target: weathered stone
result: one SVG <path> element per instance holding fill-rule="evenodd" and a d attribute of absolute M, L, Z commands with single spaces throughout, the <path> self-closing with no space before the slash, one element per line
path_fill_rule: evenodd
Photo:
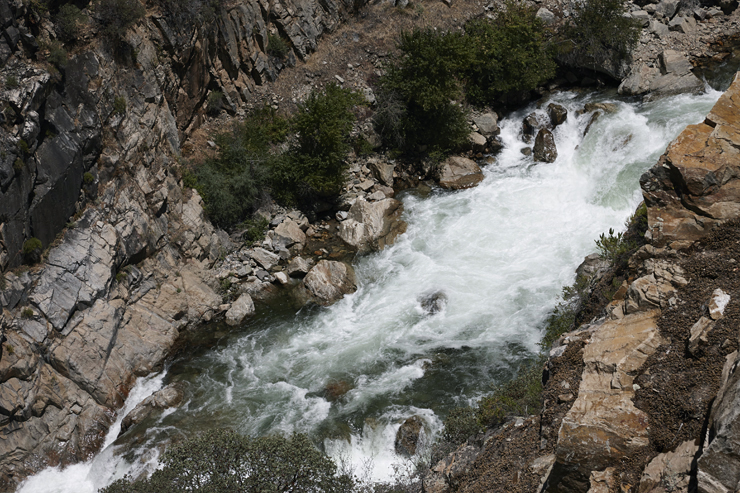
<path fill-rule="evenodd" d="M 559 125 L 565 122 L 568 114 L 567 110 L 564 106 L 554 103 L 550 103 L 547 107 L 547 112 L 550 119 L 551 123 L 554 127 Z"/>
<path fill-rule="evenodd" d="M 402 204 L 394 199 L 387 198 L 374 202 L 368 202 L 363 198 L 358 198 L 349 210 L 348 218 L 339 225 L 338 236 L 348 244 L 358 249 L 359 253 L 374 250 L 381 250 L 385 246 L 393 243 L 398 235 L 404 232 L 407 224 L 400 218 L 402 211 Z"/>
<path fill-rule="evenodd" d="M 245 293 L 240 295 L 238 299 L 233 303 L 231 307 L 226 313 L 226 322 L 228 325 L 235 326 L 240 324 L 248 317 L 254 315 L 255 309 L 252 299 L 249 294 Z"/>
<path fill-rule="evenodd" d="M 484 136 L 477 132 L 471 132 L 468 137 L 468 141 L 471 149 L 474 153 L 483 152 L 486 150 L 487 140 Z"/>
<path fill-rule="evenodd" d="M 299 256 L 292 259 L 289 263 L 286 269 L 287 274 L 291 277 L 298 278 L 304 277 L 308 272 L 310 268 L 310 263 L 305 259 Z"/>
<path fill-rule="evenodd" d="M 651 81 L 660 75 L 660 71 L 657 67 L 649 67 L 646 63 L 642 63 L 633 67 L 629 76 L 620 83 L 618 90 L 619 94 L 626 95 L 638 95 L 650 92 Z M 657 23 L 664 27 L 664 24 Z"/>
<path fill-rule="evenodd" d="M 724 316 L 724 311 L 731 298 L 729 294 L 724 292 L 722 289 L 718 288 L 713 292 L 708 307 L 709 315 L 712 320 L 718 320 Z"/>
<path fill-rule="evenodd" d="M 578 267 L 576 270 L 576 274 L 577 278 L 583 278 L 590 279 L 595 277 L 597 278 L 610 267 L 610 263 L 608 260 L 604 259 L 598 254 L 594 253 L 585 257 L 583 262 Z"/>
<path fill-rule="evenodd" d="M 536 133 L 538 128 L 540 127 L 540 122 L 538 121 L 537 114 L 533 112 L 526 117 L 524 119 L 522 123 L 522 130 L 523 138 L 524 142 L 529 143 Z"/>
<path fill-rule="evenodd" d="M 648 211 L 648 230 L 646 236 L 654 246 L 660 247 L 677 240 L 695 241 L 705 236 L 715 224 L 740 215 L 740 188 L 732 178 L 740 173 L 740 121 L 737 116 L 740 112 L 737 101 L 740 90 L 740 81 L 737 77 L 728 91 L 722 95 L 703 123 L 688 126 L 670 145 L 658 164 L 643 175 L 640 180 Z"/>
<path fill-rule="evenodd" d="M 558 155 L 553 134 L 548 130 L 543 128 L 538 131 L 533 150 L 533 154 L 535 161 L 542 162 L 551 163 L 556 160 Z"/>
<path fill-rule="evenodd" d="M 268 270 L 279 263 L 279 256 L 262 248 L 257 247 L 253 249 L 250 253 L 251 258 L 253 259 L 266 270 Z"/>
<path fill-rule="evenodd" d="M 398 430 L 396 434 L 394 445 L 397 454 L 411 457 L 416 453 L 417 447 L 423 428 L 423 420 L 418 416 L 412 416 L 404 421 Z"/>
<path fill-rule="evenodd" d="M 674 16 L 677 10 L 680 0 L 661 0 L 658 4 L 656 8 L 656 12 L 661 14 L 670 19 Z"/>
<path fill-rule="evenodd" d="M 155 412 L 180 405 L 184 396 L 180 384 L 176 383 L 167 386 L 141 401 L 135 408 L 126 415 L 122 421 L 119 436 L 126 432 L 131 427 L 137 425 L 147 419 Z"/>
<path fill-rule="evenodd" d="M 684 493 L 688 492 L 692 464 L 700 447 L 692 440 L 681 443 L 673 452 L 662 453 L 655 457 L 646 467 L 641 476 L 638 493 L 661 493 L 665 491 Z"/>
<path fill-rule="evenodd" d="M 633 375 L 662 342 L 656 323 L 660 311 L 654 310 L 626 316 L 618 321 L 609 320 L 592 329 L 590 340 L 584 348 L 583 358 L 585 365 L 576 401 L 563 419 L 556 449 L 557 461 L 551 477 L 561 477 L 565 474 L 580 476 L 587 480 L 592 471 L 603 470 L 625 457 L 630 457 L 649 444 L 647 415 L 633 405 Z"/>
<path fill-rule="evenodd" d="M 641 27 L 647 27 L 651 18 L 649 13 L 643 10 L 638 10 L 630 13 L 630 16 L 638 22 Z"/>
<path fill-rule="evenodd" d="M 541 20 L 544 24 L 548 25 L 553 24 L 557 20 L 554 13 L 544 7 L 542 7 L 537 10 L 536 17 Z"/>
<path fill-rule="evenodd" d="M 593 471 L 590 476 L 589 481 L 590 487 L 587 493 L 609 493 L 615 490 L 618 482 L 614 476 L 615 468 L 610 466 L 602 471 Z"/>
<path fill-rule="evenodd" d="M 274 247 L 280 249 L 288 248 L 296 244 L 303 245 L 306 243 L 306 236 L 297 223 L 290 219 L 285 219 L 274 229 L 273 244 Z"/>
<path fill-rule="evenodd" d="M 441 164 L 439 172 L 439 183 L 443 188 L 452 189 L 461 189 L 474 187 L 484 178 L 483 174 L 479 166 L 473 160 L 459 156 L 451 156 Z"/>
<path fill-rule="evenodd" d="M 342 262 L 322 260 L 311 269 L 304 278 L 302 283 L 310 298 L 318 304 L 326 306 L 331 304 L 342 298 L 346 294 L 354 293 L 357 289 L 355 275 L 353 269 L 348 265 Z"/>
<path fill-rule="evenodd" d="M 375 178 L 388 187 L 392 187 L 394 180 L 393 175 L 394 169 L 394 165 L 377 159 L 373 159 L 368 162 L 368 166 L 372 172 Z"/>
<path fill-rule="evenodd" d="M 478 132 L 486 137 L 498 135 L 500 132 L 498 125 L 498 116 L 492 112 L 484 113 L 473 117 L 473 121 L 478 128 Z"/>

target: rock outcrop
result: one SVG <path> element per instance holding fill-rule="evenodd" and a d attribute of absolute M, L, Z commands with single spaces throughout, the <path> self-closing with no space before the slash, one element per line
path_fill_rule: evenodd
<path fill-rule="evenodd" d="M 740 212 L 740 189 L 735 178 L 740 171 L 740 149 L 740 138 L 738 113 L 740 109 L 740 83 L 737 77 L 732 85 L 720 98 L 703 123 L 688 126 L 668 148 L 667 152 L 661 158 L 659 165 L 652 168 L 641 177 L 640 181 L 648 208 L 649 236 L 652 244 L 659 247 L 677 240 L 694 241 L 706 236 L 716 224 L 738 216 Z"/>
<path fill-rule="evenodd" d="M 301 287 L 308 299 L 320 305 L 327 306 L 339 300 L 346 294 L 350 294 L 356 291 L 357 287 L 354 271 L 351 266 L 342 262 L 322 260 L 307 273 L 302 282 Z"/>
<path fill-rule="evenodd" d="M 403 211 L 402 203 L 392 198 L 386 198 L 376 202 L 368 202 L 363 198 L 358 198 L 351 207 L 346 218 L 339 224 L 338 236 L 361 253 L 373 250 L 379 250 L 393 243 L 399 234 L 405 232 L 407 224 L 400 218 Z"/>

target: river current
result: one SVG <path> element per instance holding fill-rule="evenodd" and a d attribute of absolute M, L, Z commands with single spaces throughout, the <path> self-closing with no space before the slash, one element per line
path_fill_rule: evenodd
<path fill-rule="evenodd" d="M 372 480 L 386 480 L 409 463 L 394 453 L 394 435 L 405 418 L 416 415 L 424 419 L 427 442 L 439 435 L 445 414 L 455 406 L 472 404 L 495 385 L 510 380 L 522 363 L 536 354 L 546 318 L 558 301 L 563 286 L 573 283 L 574 271 L 585 256 L 595 251 L 594 239 L 611 228 L 619 231 L 641 200 L 638 180 L 686 125 L 701 122 L 721 93 L 708 88 L 703 95 L 682 95 L 644 103 L 621 99 L 613 93 L 558 93 L 539 107 L 532 105 L 500 121 L 504 150 L 484 169 L 485 179 L 477 188 L 462 191 L 414 190 L 401 194 L 409 230 L 385 250 L 355 259 L 359 289 L 331 307 L 294 310 L 279 302 L 261 310 L 258 316 L 234 331 L 214 326 L 219 342 L 173 362 L 163 373 L 139 380 L 126 403 L 126 410 L 170 381 L 182 381 L 186 392 L 185 404 L 131 430 L 116 440 L 124 410 L 111 430 L 103 450 L 91 461 L 61 470 L 50 468 L 25 481 L 19 492 L 93 492 L 126 473 L 137 475 L 154 468 L 163 442 L 215 427 L 229 427 L 249 435 L 306 432 L 330 455 Z M 568 120 L 554 130 L 559 156 L 553 164 L 536 164 L 522 153 L 521 120 L 532 111 L 544 114 L 549 101 L 568 108 Z M 617 111 L 603 114 L 583 137 L 591 113 L 577 114 L 586 102 L 613 102 Z M 439 312 L 428 316 L 419 303 L 425 295 L 442 291 L 447 305 Z M 327 387 L 347 392 L 336 398 Z"/>

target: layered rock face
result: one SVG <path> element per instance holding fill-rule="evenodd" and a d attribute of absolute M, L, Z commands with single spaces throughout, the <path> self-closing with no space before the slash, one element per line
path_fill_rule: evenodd
<path fill-rule="evenodd" d="M 60 73 L 32 61 L 41 41 L 52 36 L 54 25 L 28 25 L 33 15 L 25 3 L 0 0 L 0 65 L 5 80 L 15 79 L 15 84 L 4 83 L 0 95 L 0 267 L 4 270 L 20 265 L 23 241 L 34 236 L 50 249 L 45 265 L 3 276 L 1 295 L 3 310 L 0 320 L 0 490 L 12 490 L 19 480 L 46 465 L 66 464 L 86 459 L 97 450 L 136 378 L 159 369 L 183 331 L 222 315 L 227 310 L 210 269 L 234 247 L 224 233 L 216 231 L 205 218 L 202 201 L 196 192 L 185 192 L 173 171 L 183 138 L 200 125 L 209 92 L 222 91 L 224 109 L 235 114 L 252 99 L 256 86 L 275 78 L 284 63 L 267 55 L 268 33 L 279 33 L 289 40 L 291 50 L 286 63 L 309 56 L 322 33 L 334 28 L 357 4 L 306 1 L 270 2 L 248 1 L 232 3 L 217 12 L 211 22 L 186 21 L 170 12 L 151 13 L 127 33 L 116 53 L 110 52 L 111 44 L 96 36 L 80 43 Z M 274 233 L 277 250 L 306 240 L 302 231 L 287 224 Z M 228 317 L 232 322 L 254 310 L 247 293 Z"/>

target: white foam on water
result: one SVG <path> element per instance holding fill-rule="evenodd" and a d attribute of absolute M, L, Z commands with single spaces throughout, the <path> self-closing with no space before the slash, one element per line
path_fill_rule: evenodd
<path fill-rule="evenodd" d="M 521 120 L 532 110 L 543 115 L 548 102 L 518 112 L 501 121 L 501 137 L 506 147 L 484 171 L 485 179 L 474 189 L 450 192 L 436 189 L 426 198 L 407 192 L 403 197 L 408 230 L 395 244 L 377 253 L 358 258 L 355 264 L 359 289 L 329 308 L 305 308 L 295 315 L 264 316 L 226 344 L 187 361 L 187 371 L 175 377 L 186 382 L 187 404 L 165 414 L 145 432 L 145 442 L 127 454 L 144 457 L 143 464 L 153 464 L 148 449 L 176 431 L 186 435 L 211 427 L 229 427 L 250 435 L 295 431 L 309 433 L 329 454 L 374 481 L 388 480 L 409 461 L 395 454 L 394 435 L 403 421 L 414 414 L 423 418 L 429 441 L 440 434 L 443 416 L 455 405 L 468 405 L 514 374 L 521 363 L 536 354 L 546 318 L 557 302 L 562 286 L 572 284 L 575 269 L 585 256 L 595 251 L 594 239 L 611 228 L 619 231 L 641 200 L 638 179 L 656 161 L 667 145 L 686 125 L 701 121 L 721 93 L 712 91 L 700 96 L 684 95 L 644 104 L 630 103 L 603 95 L 558 94 L 552 100 L 568 107 L 568 120 L 553 131 L 559 153 L 555 163 L 538 163 L 521 153 Z M 109 446 L 91 462 L 58 471 L 49 469 L 26 481 L 20 492 L 90 492 L 122 475 L 127 466 L 142 468 L 140 459 L 129 462 L 116 458 L 117 448 Z M 616 104 L 617 112 L 603 114 L 583 137 L 590 115 L 576 115 L 585 102 L 605 99 Z M 445 308 L 433 315 L 424 314 L 420 299 L 440 290 L 447 298 Z M 341 390 L 336 396 L 325 390 L 332 385 Z"/>

